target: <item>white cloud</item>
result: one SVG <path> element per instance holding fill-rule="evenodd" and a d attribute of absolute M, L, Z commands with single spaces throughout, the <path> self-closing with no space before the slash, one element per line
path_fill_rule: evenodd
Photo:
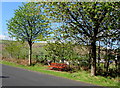
<path fill-rule="evenodd" d="M 27 2 L 27 0 L 0 0 L 3 2 Z"/>
<path fill-rule="evenodd" d="M 37 43 L 47 43 L 47 41 L 40 41 Z"/>
<path fill-rule="evenodd" d="M 0 35 L 0 40 L 3 39 L 5 39 L 6 36 L 4 35 Z"/>
<path fill-rule="evenodd" d="M 4 35 L 0 35 L 0 40 L 11 40 L 13 39 L 8 36 Z"/>

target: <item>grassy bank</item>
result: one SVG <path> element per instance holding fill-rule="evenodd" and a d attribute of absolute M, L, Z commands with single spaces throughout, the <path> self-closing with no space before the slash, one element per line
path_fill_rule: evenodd
<path fill-rule="evenodd" d="M 17 67 L 33 71 L 42 72 L 43 73 L 52 75 L 61 77 L 68 78 L 73 80 L 80 81 L 93 84 L 95 85 L 106 86 L 120 86 L 120 84 L 117 80 L 117 78 L 115 79 L 110 79 L 109 77 L 107 78 L 101 76 L 97 76 L 91 77 L 90 74 L 85 71 L 81 71 L 74 73 L 62 72 L 58 71 L 48 70 L 48 67 L 47 66 L 43 66 L 39 64 L 37 64 L 34 66 L 27 66 L 21 65 L 11 62 L 5 61 L 1 61 L 0 63 L 11 66 L 16 67 Z"/>

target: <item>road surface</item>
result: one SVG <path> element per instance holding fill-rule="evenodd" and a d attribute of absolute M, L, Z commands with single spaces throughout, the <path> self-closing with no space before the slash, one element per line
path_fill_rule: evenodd
<path fill-rule="evenodd" d="M 68 79 L 54 76 L 41 73 L 37 72 L 30 71 L 23 69 L 9 66 L 5 65 L 2 65 L 2 76 L 0 76 L 0 79 L 2 79 L 2 86 L 95 86 L 87 83 L 75 81 Z"/>

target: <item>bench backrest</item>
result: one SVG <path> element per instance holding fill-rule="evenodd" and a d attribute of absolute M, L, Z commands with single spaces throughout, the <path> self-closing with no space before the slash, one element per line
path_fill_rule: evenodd
<path fill-rule="evenodd" d="M 59 66 L 63 67 L 67 66 L 67 64 L 61 63 L 51 63 L 51 66 Z"/>

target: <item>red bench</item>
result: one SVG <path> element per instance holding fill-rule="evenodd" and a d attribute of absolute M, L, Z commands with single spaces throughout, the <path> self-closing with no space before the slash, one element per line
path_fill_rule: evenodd
<path fill-rule="evenodd" d="M 51 71 L 53 69 L 61 70 L 59 71 L 64 70 L 67 68 L 67 64 L 61 63 L 51 63 L 50 66 L 47 67 L 50 67 Z"/>

